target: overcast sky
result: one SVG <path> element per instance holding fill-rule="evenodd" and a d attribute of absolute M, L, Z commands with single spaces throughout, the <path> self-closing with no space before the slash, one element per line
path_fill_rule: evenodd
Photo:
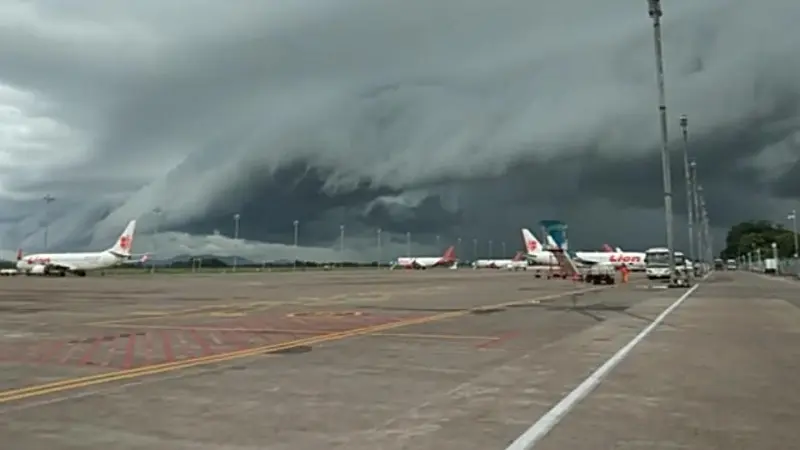
<path fill-rule="evenodd" d="M 75 0 L 1 1 L 0 5 L 0 248 L 43 248 L 44 194 L 56 196 L 48 211 L 50 248 L 71 249 L 105 248 L 132 217 L 141 220 L 134 249 L 169 254 L 192 252 L 238 253 L 260 259 L 292 258 L 293 220 L 300 220 L 301 257 L 331 258 L 343 223 L 349 256 L 375 257 L 376 228 L 383 228 L 384 254 L 405 253 L 405 233 L 410 231 L 416 252 L 434 252 L 437 234 L 442 247 L 462 236 L 464 257 L 471 257 L 473 238 L 486 254 L 490 238 L 497 254 L 505 241 L 508 251 L 521 247 L 520 226 L 535 228 L 539 220 L 559 218 L 569 222 L 571 247 L 599 248 L 604 242 L 632 249 L 664 244 L 664 220 L 652 25 L 645 1 L 613 0 L 290 0 Z M 800 199 L 800 57 L 800 4 L 795 0 L 671 0 L 665 4 L 664 28 L 667 99 L 673 155 L 677 244 L 686 245 L 685 196 L 678 115 L 689 114 L 691 144 L 719 242 L 730 224 L 752 217 L 782 220 Z M 241 244 L 212 234 L 232 235 L 234 213 L 241 213 Z"/>

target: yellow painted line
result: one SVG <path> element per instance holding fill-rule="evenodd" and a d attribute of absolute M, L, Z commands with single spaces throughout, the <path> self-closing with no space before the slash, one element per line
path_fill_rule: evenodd
<path fill-rule="evenodd" d="M 398 328 L 429 323 L 462 316 L 469 314 L 472 309 L 468 309 L 417 318 L 337 332 L 279 343 L 187 360 L 159 364 L 150 366 L 124 370 L 69 379 L 38 385 L 0 391 L 0 404 L 103 384 L 171 372 L 184 369 L 244 358 L 270 352 L 274 352 L 305 345 L 312 345 L 380 332 Z M 555 298 L 581 292 L 586 292 L 604 289 L 600 287 L 559 293 L 542 297 L 540 299 Z M 483 307 L 500 306 L 505 306 L 516 302 L 508 302 L 494 305 L 486 305 Z"/>
<path fill-rule="evenodd" d="M 465 335 L 430 334 L 426 333 L 417 334 L 413 333 L 385 333 L 379 332 L 377 333 L 373 333 L 372 336 L 387 337 L 416 338 L 442 340 L 479 340 L 484 341 L 496 338 L 496 336 L 487 336 Z"/>

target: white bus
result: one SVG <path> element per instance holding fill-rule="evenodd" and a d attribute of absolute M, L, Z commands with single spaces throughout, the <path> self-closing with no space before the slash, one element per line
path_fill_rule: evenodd
<path fill-rule="evenodd" d="M 645 258 L 646 274 L 648 279 L 670 279 L 671 275 L 669 269 L 669 250 L 666 248 L 657 247 L 648 249 L 645 253 Z M 676 270 L 683 271 L 687 271 L 687 260 L 682 252 L 675 251 L 674 255 Z"/>

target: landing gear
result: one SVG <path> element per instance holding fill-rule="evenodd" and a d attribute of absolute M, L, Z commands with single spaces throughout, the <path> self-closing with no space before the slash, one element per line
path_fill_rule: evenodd
<path fill-rule="evenodd" d="M 57 274 L 57 276 L 61 277 L 65 277 L 66 276 L 66 272 L 64 271 L 58 271 Z"/>
<path fill-rule="evenodd" d="M 84 277 L 86 276 L 86 272 L 82 270 L 72 272 L 77 276 L 80 277 Z M 63 271 L 61 276 L 64 276 L 64 272 Z"/>

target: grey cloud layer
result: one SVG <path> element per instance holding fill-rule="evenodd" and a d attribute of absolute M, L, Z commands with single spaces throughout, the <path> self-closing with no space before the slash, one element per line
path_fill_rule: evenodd
<path fill-rule="evenodd" d="M 1 163 L 5 196 L 53 194 L 68 199 L 52 205 L 54 244 L 95 246 L 114 236 L 130 217 L 142 217 L 143 233 L 156 227 L 150 210 L 162 207 L 161 230 L 192 234 L 180 250 L 207 247 L 210 230 L 231 228 L 231 214 L 241 211 L 243 236 L 290 245 L 293 219 L 301 220 L 307 244 L 326 247 L 336 240 L 341 222 L 370 249 L 375 228 L 382 227 L 402 241 L 405 231 L 412 231 L 415 241 L 431 244 L 437 234 L 519 243 L 518 227 L 555 216 L 571 220 L 575 243 L 593 247 L 610 240 L 624 246 L 646 245 L 662 238 L 658 139 L 651 30 L 645 2 L 570 0 L 555 2 L 465 0 L 194 2 L 189 10 L 183 2 L 142 0 L 138 2 L 24 3 L 0 6 L 0 53 L 0 81 L 30 99 L 0 98 L 24 112 L 21 119 L 51 147 L 49 163 L 19 157 L 20 147 L 34 137 L 16 137 L 5 144 L 18 150 Z M 798 57 L 800 6 L 789 0 L 683 2 L 664 4 L 668 107 L 672 116 L 689 113 L 693 148 L 698 157 L 712 215 L 721 227 L 750 215 L 777 215 L 800 195 L 797 130 L 800 63 Z M 42 210 L 8 199 L 7 208 L 29 218 L 17 225 L 6 225 L 6 237 L 34 247 L 41 241 Z M 46 117 L 61 128 L 60 140 L 47 139 L 46 126 L 33 126 L 30 117 Z M 679 157 L 674 166 L 677 210 L 682 212 Z"/>

